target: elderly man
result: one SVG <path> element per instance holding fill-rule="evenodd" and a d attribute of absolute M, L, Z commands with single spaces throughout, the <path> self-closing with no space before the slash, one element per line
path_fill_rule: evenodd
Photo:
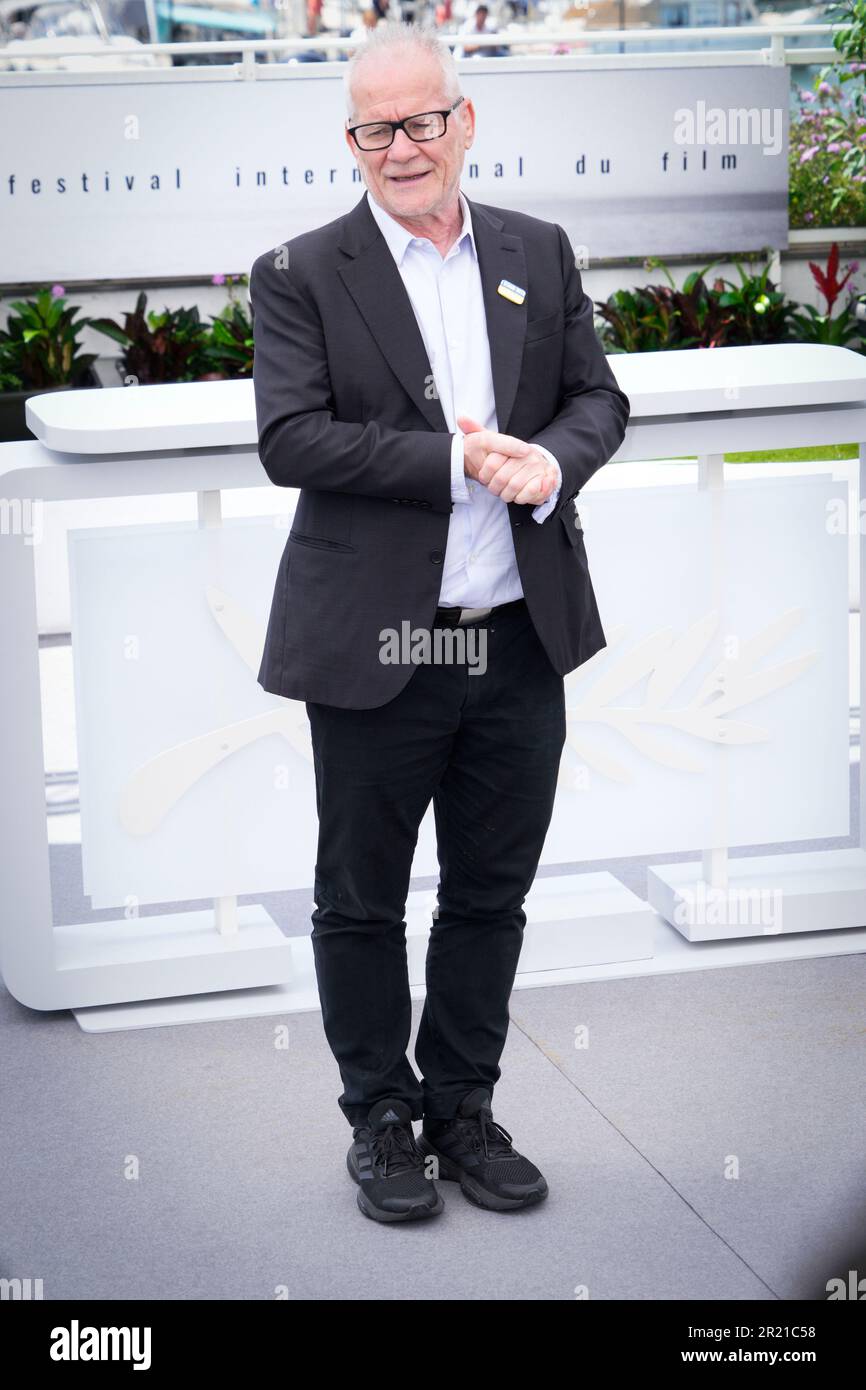
<path fill-rule="evenodd" d="M 469 200 L 459 188 L 465 154 L 474 141 L 475 109 L 461 93 L 452 58 L 433 32 L 391 25 L 375 30 L 348 64 L 346 137 L 367 189 L 352 211 L 256 258 L 249 278 L 255 341 L 254 380 L 261 463 L 274 484 L 301 490 L 278 573 L 258 681 L 265 690 L 305 702 L 312 732 L 318 821 L 312 941 L 324 1029 L 344 1086 L 337 1103 L 354 1129 L 347 1161 L 363 1214 L 383 1222 L 425 1217 L 443 1209 L 435 1177 L 458 1181 L 466 1198 L 489 1210 L 509 1211 L 543 1200 L 545 1178 L 492 1117 L 492 1097 L 509 1023 L 509 1003 L 526 921 L 522 906 L 534 878 L 552 812 L 566 725 L 563 677 L 605 646 L 574 498 L 622 441 L 629 411 L 594 333 L 592 314 L 567 237 L 559 225 Z M 441 878 L 426 959 L 426 995 L 415 1048 L 420 1080 L 406 1056 L 412 1026 L 404 915 L 418 828 L 432 798 Z M 465 638 L 455 655 L 429 660 L 431 637 Z M 393 636 L 403 631 L 414 639 L 395 660 Z"/>

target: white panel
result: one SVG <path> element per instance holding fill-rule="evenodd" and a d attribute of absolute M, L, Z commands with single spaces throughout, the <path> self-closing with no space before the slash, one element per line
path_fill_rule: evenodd
<path fill-rule="evenodd" d="M 228 519 L 221 528 L 201 529 L 190 523 L 70 532 L 71 598 L 80 775 L 84 888 L 95 908 L 124 905 L 129 895 L 143 903 L 269 891 L 311 883 L 316 841 L 314 776 L 304 704 L 264 693 L 255 678 L 275 580 L 287 530 L 270 520 Z M 247 664 L 220 627 L 208 602 L 208 592 L 224 595 L 251 630 Z M 197 739 L 203 739 L 199 774 L 184 788 L 184 775 Z"/>
<path fill-rule="evenodd" d="M 685 487 L 593 491 L 580 502 L 587 552 L 608 647 L 566 679 L 570 738 L 562 759 L 559 791 L 543 863 L 695 850 L 724 843 L 734 846 L 849 834 L 847 536 L 830 534 L 825 511 L 834 498 L 848 505 L 845 483 L 817 476 L 727 483 L 723 499 Z M 754 679 L 779 667 L 780 688 L 762 694 L 745 684 L 741 702 L 715 719 L 700 691 L 724 654 L 727 640 L 767 648 L 742 675 Z M 711 568 L 712 506 L 725 508 L 723 603 L 714 605 Z M 698 636 L 704 623 L 706 645 L 682 659 L 682 679 L 666 676 L 676 668 L 677 644 Z M 715 741 L 714 729 L 728 725 L 728 747 Z M 759 741 L 738 744 L 734 725 Z M 635 679 L 615 677 L 633 662 Z M 655 642 L 655 660 L 637 660 Z M 706 729 L 691 722 L 704 717 Z"/>

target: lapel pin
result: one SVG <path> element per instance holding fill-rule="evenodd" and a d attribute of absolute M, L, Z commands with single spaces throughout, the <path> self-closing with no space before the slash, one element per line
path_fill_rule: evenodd
<path fill-rule="evenodd" d="M 523 288 L 514 284 L 506 279 L 502 279 L 497 287 L 498 293 L 508 300 L 518 305 L 522 304 L 526 296 L 526 290 Z"/>

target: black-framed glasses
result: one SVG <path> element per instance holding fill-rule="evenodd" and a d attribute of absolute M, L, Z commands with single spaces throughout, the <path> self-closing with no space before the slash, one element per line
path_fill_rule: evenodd
<path fill-rule="evenodd" d="M 466 99 L 461 95 L 449 109 L 419 113 L 397 121 L 382 121 L 347 127 L 359 149 L 368 151 L 388 148 L 393 142 L 397 130 L 402 129 L 412 141 L 418 143 L 442 137 L 446 132 L 448 116 Z"/>

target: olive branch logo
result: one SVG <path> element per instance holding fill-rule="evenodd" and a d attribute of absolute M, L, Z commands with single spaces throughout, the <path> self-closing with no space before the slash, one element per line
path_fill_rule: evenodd
<path fill-rule="evenodd" d="M 700 744 L 737 745 L 766 742 L 771 737 L 768 727 L 733 717 L 767 694 L 793 683 L 819 658 L 815 650 L 765 669 L 757 669 L 764 658 L 803 621 L 804 609 L 793 607 L 753 636 L 738 643 L 737 657 L 723 656 L 706 676 L 696 694 L 685 703 L 671 703 L 680 687 L 701 662 L 718 632 L 721 617 L 716 609 L 697 620 L 679 638 L 670 626 L 647 635 L 628 651 L 622 649 L 627 630 L 622 624 L 611 631 L 607 644 L 580 668 L 581 677 L 590 678 L 596 670 L 601 672 L 578 701 L 567 701 L 568 730 L 565 745 L 593 771 L 622 784 L 632 783 L 635 775 L 625 764 L 598 747 L 588 735 L 574 733 L 571 725 L 608 724 L 649 760 L 678 771 L 699 774 L 706 772 L 707 761 L 699 755 Z M 690 734 L 699 745 L 693 752 L 663 737 L 665 728 Z M 575 769 L 562 761 L 559 783 L 575 790 L 580 783 Z M 634 705 L 619 703 L 644 678 L 648 681 L 642 703 Z"/>
<path fill-rule="evenodd" d="M 623 624 L 611 630 L 607 645 L 579 668 L 579 682 L 597 676 L 579 700 L 567 703 L 566 747 L 592 771 L 625 785 L 635 777 L 625 764 L 596 746 L 588 734 L 575 732 L 576 725 L 607 724 L 647 758 L 663 766 L 697 775 L 707 770 L 698 750 L 691 752 L 663 738 L 665 728 L 685 732 L 701 743 L 738 745 L 768 741 L 768 728 L 729 717 L 767 694 L 792 683 L 818 659 L 816 650 L 760 671 L 758 664 L 803 621 L 804 609 L 792 608 L 751 638 L 738 642 L 738 656 L 719 659 L 690 701 L 672 705 L 677 690 L 705 656 L 721 625 L 718 610 L 707 613 L 678 638 L 670 626 L 644 636 L 631 650 L 623 650 L 627 629 Z M 301 702 L 283 701 L 280 706 L 206 732 L 160 752 L 132 772 L 121 789 L 118 813 L 122 827 L 133 836 L 152 833 L 181 798 L 214 767 L 267 735 L 278 733 L 301 760 L 313 764 L 307 722 Z M 208 585 L 205 596 L 212 616 L 251 673 L 257 673 L 264 635 L 252 616 L 224 591 Z M 559 785 L 572 791 L 582 787 L 578 771 L 564 757 L 559 768 Z M 642 704 L 619 703 L 637 683 L 648 680 Z"/>

